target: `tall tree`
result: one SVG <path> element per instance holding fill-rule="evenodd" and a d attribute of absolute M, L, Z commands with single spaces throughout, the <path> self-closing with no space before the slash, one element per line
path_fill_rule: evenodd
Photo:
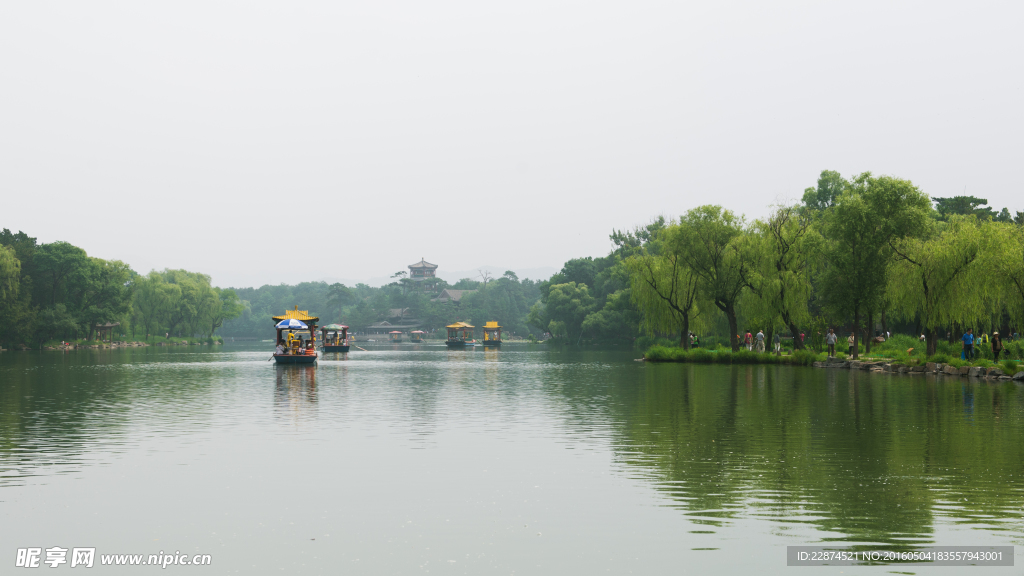
<path fill-rule="evenodd" d="M 582 336 L 582 323 L 594 305 L 594 299 L 589 293 L 588 287 L 584 284 L 577 284 L 575 281 L 551 286 L 546 301 L 546 310 L 549 320 L 549 330 L 554 336 L 560 326 L 564 329 L 564 335 L 571 341 Z M 553 324 L 556 329 L 551 329 Z"/>
<path fill-rule="evenodd" d="M 846 188 L 847 184 L 846 180 L 841 176 L 839 172 L 828 170 L 823 170 L 819 176 L 816 187 L 805 189 L 802 199 L 804 206 L 813 210 L 821 211 L 832 207 Z"/>
<path fill-rule="evenodd" d="M 985 261 L 996 273 L 1001 286 L 1000 294 L 1005 298 L 1005 305 L 1010 318 L 1018 326 L 1024 326 L 1024 226 L 1014 225 L 996 224 L 988 228 L 986 237 L 991 239 L 991 249 L 987 252 L 993 257 Z"/>
<path fill-rule="evenodd" d="M 812 291 L 811 281 L 813 265 L 820 250 L 820 236 L 812 230 L 809 219 L 800 216 L 797 206 L 778 206 L 765 221 L 755 221 L 751 238 L 754 250 L 762 256 L 756 260 L 760 265 L 753 269 L 750 275 L 750 287 L 765 315 L 772 317 L 778 316 L 794 336 L 800 333 L 798 325 L 811 319 L 808 307 Z M 797 348 L 804 348 L 804 343 L 795 337 L 793 345 Z"/>
<path fill-rule="evenodd" d="M 944 198 L 933 198 L 932 201 L 936 204 L 935 208 L 938 213 L 940 218 L 944 220 L 955 215 L 975 215 L 982 218 L 989 217 L 994 217 L 997 215 L 992 208 L 987 206 L 989 200 L 970 196 L 956 196 Z"/>
<path fill-rule="evenodd" d="M 888 299 L 907 316 L 919 315 L 926 332 L 927 355 L 936 354 L 937 328 L 957 323 L 966 323 L 982 316 L 989 281 L 977 263 L 982 254 L 984 241 L 979 224 L 974 217 L 950 216 L 947 223 L 927 238 L 911 237 L 896 240 L 893 245 L 896 256 L 888 266 L 889 284 Z"/>
<path fill-rule="evenodd" d="M 651 250 L 647 247 L 638 247 L 637 252 L 624 261 L 626 268 L 629 272 L 631 295 L 641 314 L 641 328 L 650 334 L 678 332 L 681 348 L 690 349 L 691 318 L 697 313 L 698 275 L 686 266 L 681 256 L 670 250 Z M 678 245 L 672 238 L 680 233 L 679 225 L 672 225 L 662 232 L 662 239 L 657 241 Z"/>
<path fill-rule="evenodd" d="M 864 172 L 851 181 L 834 206 L 825 213 L 823 235 L 826 239 L 824 252 L 826 259 L 820 289 L 829 306 L 839 316 L 853 319 L 854 358 L 859 357 L 859 345 L 863 318 L 881 309 L 886 283 L 885 270 L 892 253 L 892 242 L 898 239 L 923 234 L 928 224 L 930 206 L 928 198 L 909 181 L 887 176 L 876 177 Z"/>
<path fill-rule="evenodd" d="M 679 255 L 682 263 L 698 277 L 700 291 L 726 316 L 729 326 L 732 351 L 739 351 L 736 305 L 748 283 L 748 266 L 741 249 L 740 239 L 744 233 L 745 224 L 742 218 L 736 216 L 730 211 L 718 206 L 705 205 L 688 211 L 680 221 L 680 233 L 674 237 L 667 248 Z"/>
<path fill-rule="evenodd" d="M 8 246 L 0 245 L 0 306 L 5 303 L 12 302 L 17 298 L 20 282 L 21 268 L 21 264 L 17 257 L 14 249 Z"/>
<path fill-rule="evenodd" d="M 56 304 L 66 296 L 65 292 L 68 280 L 74 275 L 79 274 L 89 265 L 89 260 L 85 250 L 65 242 L 60 241 L 43 245 L 36 249 L 34 256 L 34 262 L 40 277 L 40 288 L 44 290 L 44 301 L 52 306 Z"/>

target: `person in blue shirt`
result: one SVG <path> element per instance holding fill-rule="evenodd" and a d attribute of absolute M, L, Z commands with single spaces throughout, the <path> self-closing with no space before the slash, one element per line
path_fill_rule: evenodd
<path fill-rule="evenodd" d="M 965 359 L 969 360 L 973 360 L 973 351 L 974 339 L 973 330 L 969 328 L 962 338 L 962 346 L 964 353 Z"/>

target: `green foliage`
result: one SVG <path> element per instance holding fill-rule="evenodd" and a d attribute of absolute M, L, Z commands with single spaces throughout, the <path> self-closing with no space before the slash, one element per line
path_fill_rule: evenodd
<path fill-rule="evenodd" d="M 734 353 L 739 350 L 739 343 L 735 336 L 737 332 L 737 306 L 744 290 L 748 287 L 749 255 L 742 251 L 744 245 L 742 241 L 745 225 L 743 218 L 718 206 L 705 205 L 688 211 L 680 221 L 680 232 L 672 237 L 666 248 L 678 255 L 683 265 L 698 277 L 699 290 L 703 298 L 712 302 L 726 317 Z"/>
<path fill-rule="evenodd" d="M 945 220 L 953 216 L 975 216 L 983 219 L 990 218 L 999 219 L 1001 213 L 997 214 L 993 209 L 987 206 L 989 200 L 973 197 L 975 196 L 955 196 L 947 198 L 933 198 L 932 200 L 936 205 L 935 207 L 941 219 Z M 1001 221 L 1009 221 L 1009 211 L 1005 208 L 1001 211 L 1006 214 Z"/>
<path fill-rule="evenodd" d="M 553 336 L 566 336 L 569 340 L 582 338 L 582 323 L 591 311 L 595 301 L 586 285 L 573 282 L 568 282 L 563 284 L 557 284 L 550 287 L 546 301 L 546 309 L 550 324 L 549 330 Z"/>
<path fill-rule="evenodd" d="M 809 209 L 821 211 L 829 208 L 833 206 L 838 198 L 847 187 L 847 183 L 837 171 L 823 170 L 819 176 L 816 188 L 809 188 L 805 189 L 802 199 L 804 206 Z"/>
<path fill-rule="evenodd" d="M 139 277 L 125 262 L 89 257 L 84 250 L 65 241 L 37 245 L 35 239 L 22 232 L 15 234 L 6 228 L 0 234 L 0 344 L 11 345 L 30 344 L 34 346 L 52 340 L 92 340 L 97 324 L 119 324 L 114 336 L 162 328 L 178 334 L 211 337 L 223 321 L 240 313 L 243 305 L 232 291 L 210 287 L 208 276 L 182 271 L 166 271 Z"/>
<path fill-rule="evenodd" d="M 642 246 L 637 246 L 621 267 L 628 272 L 631 297 L 639 312 L 641 330 L 648 336 L 669 333 L 678 334 L 682 348 L 689 348 L 688 335 L 693 327 L 691 323 L 699 318 L 698 291 L 698 275 L 687 266 L 678 252 L 670 248 L 666 249 L 663 245 L 677 246 L 676 236 L 680 233 L 679 225 L 672 223 L 668 228 L 662 229 L 660 237 Z"/>
<path fill-rule="evenodd" d="M 21 271 L 21 262 L 17 259 L 16 252 L 13 247 L 4 246 L 0 245 L 0 305 L 12 302 L 17 298 L 20 283 Z"/>
<path fill-rule="evenodd" d="M 824 356 L 805 350 L 798 351 L 792 355 L 779 356 L 769 353 L 759 353 L 743 349 L 736 352 L 724 349 L 712 350 L 697 348 L 690 350 L 675 347 L 653 346 L 644 355 L 646 360 L 654 362 L 663 362 L 735 364 L 785 364 L 809 366 L 817 361 L 824 360 Z"/>
<path fill-rule="evenodd" d="M 1003 360 L 1000 364 L 1005 374 L 1010 375 L 1014 375 L 1020 371 L 1020 365 L 1017 361 L 1011 360 Z"/>
<path fill-rule="evenodd" d="M 947 364 L 952 360 L 952 356 L 948 354 L 942 353 L 939 353 L 928 356 L 927 361 L 929 362 Z"/>

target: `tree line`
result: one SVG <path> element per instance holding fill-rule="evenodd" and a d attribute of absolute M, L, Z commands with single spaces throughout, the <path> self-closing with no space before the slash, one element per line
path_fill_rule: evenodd
<path fill-rule="evenodd" d="M 884 331 L 898 322 L 926 336 L 928 355 L 934 354 L 938 337 L 957 337 L 967 326 L 988 332 L 1001 328 L 1004 335 L 1024 320 L 1024 214 L 980 208 L 988 201 L 971 197 L 931 199 L 909 180 L 863 173 L 845 180 L 836 172 L 824 171 L 813 188 L 806 189 L 801 204 L 774 206 L 768 217 L 750 222 L 719 206 L 700 206 L 671 221 L 660 220 L 645 229 L 612 235 L 629 252 L 623 261 L 631 273 L 631 285 L 645 331 L 678 333 L 682 348 L 690 344 L 686 335 L 693 325 L 705 330 L 725 320 L 731 349 L 738 351 L 741 331 L 754 331 L 823 334 L 828 326 L 847 328 L 868 350 L 876 327 Z"/>
<path fill-rule="evenodd" d="M 392 314 L 398 311 L 399 319 L 415 319 L 426 332 L 442 330 L 445 325 L 460 321 L 481 325 L 487 321 L 500 321 L 508 333 L 526 337 L 532 332 L 526 321 L 529 308 L 539 298 L 539 282 L 528 279 L 519 279 L 513 271 L 506 271 L 501 277 L 493 278 L 483 274 L 480 280 L 464 279 L 450 285 L 440 278 L 431 290 L 423 290 L 401 272 L 394 274 L 392 282 L 380 287 L 372 287 L 361 283 L 350 287 L 339 283 L 305 282 L 294 285 L 267 285 L 257 288 L 238 288 L 234 290 L 241 299 L 242 311 L 236 319 L 226 322 L 221 332 L 224 336 L 245 337 L 264 337 L 272 327 L 271 318 L 296 305 L 318 315 L 324 324 L 330 322 L 346 324 L 355 332 L 364 332 L 372 325 L 385 320 L 394 320 Z M 437 295 L 446 288 L 473 291 L 464 293 L 460 301 L 438 301 Z"/>
<path fill-rule="evenodd" d="M 64 241 L 42 244 L 22 231 L 14 233 L 5 228 L 0 234 L 0 342 L 4 347 L 21 346 L 37 347 L 48 341 L 81 339 L 90 340 L 96 336 L 96 325 L 118 324 L 113 334 L 140 339 L 154 335 L 178 337 L 212 337 L 224 321 L 241 313 L 241 303 L 233 291 L 212 287 L 209 276 L 183 270 L 153 271 L 143 277 L 121 261 L 91 257 L 81 248 Z"/>

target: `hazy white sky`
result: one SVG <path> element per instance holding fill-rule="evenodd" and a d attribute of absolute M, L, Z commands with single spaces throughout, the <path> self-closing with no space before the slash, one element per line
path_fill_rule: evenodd
<path fill-rule="evenodd" d="M 934 197 L 969 193 L 1024 211 L 1019 169 L 1023 157 L 1024 2 L 727 2 L 537 2 L 215 2 L 3 2 L 0 10 L 0 227 L 24 230 L 44 242 L 67 240 L 100 257 L 125 260 L 140 272 L 167 267 L 206 272 L 222 287 L 328 278 L 362 279 L 390 274 L 423 257 L 445 269 L 560 267 L 567 258 L 608 253 L 608 233 L 712 202 L 757 218 L 776 200 L 797 199 L 824 168 L 850 175 L 867 170 L 911 179 Z"/>

